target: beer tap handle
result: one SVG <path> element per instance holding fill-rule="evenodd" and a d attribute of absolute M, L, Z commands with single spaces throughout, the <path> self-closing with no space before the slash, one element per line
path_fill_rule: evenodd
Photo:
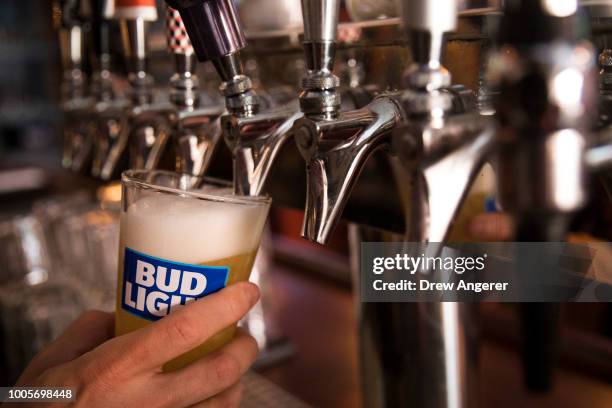
<path fill-rule="evenodd" d="M 218 60 L 236 53 L 246 46 L 245 37 L 237 16 L 236 8 L 232 0 L 166 0 L 167 4 L 179 11 L 194 48 L 199 61 Z"/>
<path fill-rule="evenodd" d="M 129 59 L 138 61 L 146 59 L 146 22 L 157 20 L 157 12 L 156 5 L 154 0 L 115 0 L 114 18 L 121 21 L 122 35 L 124 42 L 124 52 Z"/>
<path fill-rule="evenodd" d="M 303 43 L 306 56 L 307 68 L 312 71 L 326 71 L 331 72 L 333 67 L 338 20 L 339 6 L 340 0 L 302 0 L 302 11 L 304 27 L 304 36 Z"/>
<path fill-rule="evenodd" d="M 179 54 L 190 55 L 194 53 L 194 50 L 179 12 L 171 7 L 167 6 L 166 23 L 166 32 L 169 51 L 174 54 Z"/>
<path fill-rule="evenodd" d="M 106 14 L 109 7 L 111 7 L 114 3 L 110 0 L 89 0 L 87 4 L 88 8 L 87 12 L 91 26 L 93 54 L 99 58 L 110 54 L 110 32 L 109 21 Z"/>
<path fill-rule="evenodd" d="M 456 28 L 457 20 L 458 0 L 439 0 L 435 1 L 427 0 L 402 0 L 401 4 L 403 24 L 410 37 L 410 41 L 413 57 L 416 64 L 426 66 L 432 69 L 438 69 L 441 65 L 442 52 L 444 44 L 443 37 L 444 33 L 452 31 Z"/>
<path fill-rule="evenodd" d="M 63 98 L 68 99 L 83 96 L 85 91 L 85 79 L 82 71 L 84 46 L 83 41 L 83 21 L 81 13 L 81 4 L 80 0 L 60 0 L 53 3 L 53 19 L 54 27 L 58 30 L 60 47 L 64 76 L 62 90 Z"/>
<path fill-rule="evenodd" d="M 223 83 L 221 87 L 221 92 L 225 98 L 227 107 L 229 111 L 241 116 L 248 116 L 258 111 L 259 107 L 259 100 L 252 88 L 252 84 L 249 78 L 244 75 L 242 64 L 239 55 L 239 51 L 246 46 L 246 40 L 237 16 L 236 8 L 232 0 L 166 0 L 166 3 L 179 12 L 181 16 L 195 52 L 199 61 L 211 61 Z"/>
<path fill-rule="evenodd" d="M 302 80 L 302 91 L 299 96 L 301 111 L 306 115 L 314 117 L 329 118 L 337 116 L 341 103 L 340 94 L 335 90 L 339 85 L 339 79 L 332 73 L 334 61 L 339 8 L 339 0 L 301 0 L 304 26 L 304 34 L 303 45 L 307 69 L 307 73 Z"/>
<path fill-rule="evenodd" d="M 198 92 L 197 91 L 199 84 L 198 79 L 195 73 L 196 64 L 194 50 L 182 20 L 180 13 L 176 10 L 168 6 L 166 11 L 166 28 L 167 40 L 169 52 L 173 55 L 175 64 L 175 74 L 170 78 L 171 87 L 170 99 L 178 106 L 182 108 L 193 108 L 199 104 Z"/>
<path fill-rule="evenodd" d="M 132 99 L 140 104 L 149 102 L 152 98 L 149 87 L 152 82 L 151 76 L 147 74 L 146 60 L 147 56 L 147 23 L 153 21 L 157 20 L 157 10 L 155 0 L 115 0 L 114 18 L 119 20 L 121 28 L 124 52 L 125 56 L 128 61 L 129 80 L 132 86 Z"/>

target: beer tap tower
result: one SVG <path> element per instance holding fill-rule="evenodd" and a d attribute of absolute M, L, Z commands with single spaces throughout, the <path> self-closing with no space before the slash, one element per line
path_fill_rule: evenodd
<path fill-rule="evenodd" d="M 340 96 L 335 90 L 339 80 L 331 72 L 333 61 L 339 0 L 302 1 L 304 21 L 304 48 L 308 71 L 303 81 L 303 90 L 299 99 L 286 105 L 266 110 L 260 108 L 260 100 L 253 90 L 250 79 L 244 75 L 238 53 L 245 45 L 244 37 L 236 18 L 234 6 L 229 1 L 206 0 L 195 2 L 172 0 L 167 2 L 180 10 L 191 40 L 200 44 L 194 46 L 200 60 L 211 60 L 223 82 L 221 90 L 226 99 L 228 114 L 222 117 L 223 135 L 234 157 L 234 189 L 237 194 L 256 195 L 262 192 L 270 170 L 283 144 L 290 138 L 293 123 L 304 115 L 333 115 L 340 107 Z"/>
<path fill-rule="evenodd" d="M 128 141 L 133 124 L 132 120 L 138 110 L 149 105 L 152 101 L 152 78 L 147 72 L 147 47 L 146 43 L 147 23 L 157 19 L 157 11 L 155 1 L 115 0 L 112 18 L 119 20 L 122 34 L 123 45 L 129 71 L 128 78 L 130 87 L 128 100 L 121 98 L 101 102 L 96 106 L 97 116 L 97 131 L 96 152 L 93 168 L 93 175 L 104 180 L 110 180 L 116 178 L 124 168 L 128 166 Z M 132 153 L 132 163 L 137 165 L 142 161 L 146 161 L 145 152 L 141 155 Z"/>
<path fill-rule="evenodd" d="M 211 161 L 215 149 L 221 137 L 220 118 L 225 110 L 223 106 L 200 106 L 199 80 L 195 74 L 196 60 L 193 47 L 187 33 L 181 17 L 177 10 L 167 7 L 167 25 L 168 45 L 175 62 L 175 73 L 170 80 L 171 88 L 170 98 L 174 106 L 168 118 L 172 127 L 172 137 L 174 145 L 176 170 L 182 172 L 197 175 L 204 175 Z"/>
<path fill-rule="evenodd" d="M 498 188 L 502 207 L 513 216 L 517 225 L 515 240 L 525 242 L 564 241 L 572 216 L 586 204 L 589 196 L 588 186 L 591 174 L 612 165 L 612 137 L 605 138 L 592 133 L 597 123 L 596 113 L 598 104 L 596 55 L 582 28 L 586 25 L 577 7 L 560 8 L 551 3 L 533 2 L 525 0 L 508 5 L 501 24 L 499 52 L 493 57 L 490 76 L 501 91 L 496 107 L 500 130 L 496 139 L 498 170 Z M 532 389 L 547 389 L 551 385 L 557 333 L 558 305 L 549 303 L 521 304 L 523 310 L 524 350 L 524 372 L 526 383 Z M 515 30 L 520 23 L 525 30 Z"/>
<path fill-rule="evenodd" d="M 476 111 L 475 97 L 461 88 L 450 86 L 450 75 L 441 63 L 444 34 L 456 28 L 457 2 L 447 0 L 442 3 L 426 1 L 404 2 L 403 22 L 409 35 L 414 62 L 404 75 L 405 89 L 398 92 L 382 94 L 363 109 L 337 114 L 308 117 L 295 121 L 294 130 L 298 146 L 307 163 L 307 199 L 303 228 L 303 237 L 324 244 L 332 233 L 365 162 L 376 149 L 386 149 L 396 154 L 404 168 L 396 181 L 411 191 L 410 200 L 404 203 L 407 222 L 405 240 L 431 245 L 427 250 L 437 252 L 446 238 L 452 222 L 474 178 L 483 164 L 493 136 L 493 124 Z M 468 314 L 465 305 L 454 303 L 360 303 L 360 342 L 365 406 L 466 407 L 473 402 L 474 359 L 470 353 Z"/>
<path fill-rule="evenodd" d="M 91 109 L 93 102 L 88 96 L 86 73 L 83 71 L 84 45 L 84 21 L 81 12 L 81 2 L 77 0 L 63 0 L 54 2 L 55 16 L 54 24 L 58 31 L 60 40 L 60 47 L 64 72 L 61 86 L 62 108 L 64 115 L 64 134 L 62 163 L 65 168 L 79 172 L 87 171 L 92 159 L 93 141 L 94 137 L 88 114 Z"/>
<path fill-rule="evenodd" d="M 219 118 L 224 111 L 223 107 L 217 106 L 200 107 L 199 81 L 195 73 L 196 63 L 193 49 L 179 13 L 171 8 L 167 8 L 166 29 L 169 50 L 174 60 L 175 72 L 171 79 L 170 102 L 161 102 L 149 103 L 133 108 L 129 137 L 130 167 L 152 170 L 158 168 L 174 169 L 194 175 L 203 175 L 207 169 L 220 136 Z"/>

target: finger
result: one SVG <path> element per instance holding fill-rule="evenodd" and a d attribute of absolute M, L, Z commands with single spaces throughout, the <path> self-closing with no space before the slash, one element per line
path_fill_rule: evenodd
<path fill-rule="evenodd" d="M 259 291 L 256 285 L 248 282 L 239 282 L 220 291 L 193 302 L 158 321 L 142 329 L 116 338 L 104 344 L 96 350 L 96 356 L 103 358 L 105 363 L 114 366 L 113 370 L 129 373 L 160 367 L 164 364 L 203 343 L 214 334 L 236 322 L 255 304 L 259 297 Z"/>
<path fill-rule="evenodd" d="M 216 395 L 237 382 L 242 375 L 246 372 L 255 360 L 258 353 L 258 347 L 255 339 L 240 329 L 235 339 L 225 346 L 200 360 L 178 371 L 160 374 L 160 382 L 173 391 L 170 403 L 174 406 L 186 406 Z"/>
<path fill-rule="evenodd" d="M 512 219 L 509 215 L 502 213 L 489 213 L 477 215 L 471 219 L 468 225 L 468 233 L 471 238 L 483 241 L 488 241 L 492 242 L 501 241 L 507 241 L 511 240 L 514 234 L 514 224 Z"/>
<path fill-rule="evenodd" d="M 33 359 L 20 378 L 19 382 L 35 378 L 44 371 L 50 368 L 73 360 L 96 347 L 113 336 L 113 332 L 114 318 L 114 314 L 100 311 L 87 311 L 78 318 L 53 342 Z"/>
<path fill-rule="evenodd" d="M 240 406 L 240 400 L 241 402 L 244 387 L 242 383 L 240 381 L 228 389 L 213 397 L 201 402 L 191 406 L 190 408 L 236 408 Z"/>

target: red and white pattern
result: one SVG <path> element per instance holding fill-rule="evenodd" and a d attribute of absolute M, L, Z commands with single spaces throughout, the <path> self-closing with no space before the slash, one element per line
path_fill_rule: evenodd
<path fill-rule="evenodd" d="M 158 17 L 156 2 L 155 0 L 115 0 L 109 3 L 114 3 L 114 8 L 107 8 L 106 13 L 113 12 L 113 18 L 121 20 L 123 19 L 128 20 L 133 20 L 138 18 L 142 18 L 146 21 L 156 21 Z"/>
<path fill-rule="evenodd" d="M 170 7 L 167 7 L 167 16 L 166 20 L 168 45 L 171 52 L 182 54 L 192 54 L 194 51 L 188 36 L 180 15 L 178 11 Z"/>

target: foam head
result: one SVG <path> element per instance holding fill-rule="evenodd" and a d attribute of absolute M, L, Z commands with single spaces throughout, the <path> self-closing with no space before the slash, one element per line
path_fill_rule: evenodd
<path fill-rule="evenodd" d="M 133 202 L 122 215 L 122 226 L 121 230 L 123 245 L 149 255 L 184 263 L 199 264 L 222 259 L 251 252 L 257 249 L 266 219 L 269 206 L 262 202 L 251 203 L 240 201 L 209 201 L 188 196 L 180 196 L 154 192 L 143 192 L 140 198 Z M 215 195 L 230 195 L 230 189 L 215 190 Z"/>

